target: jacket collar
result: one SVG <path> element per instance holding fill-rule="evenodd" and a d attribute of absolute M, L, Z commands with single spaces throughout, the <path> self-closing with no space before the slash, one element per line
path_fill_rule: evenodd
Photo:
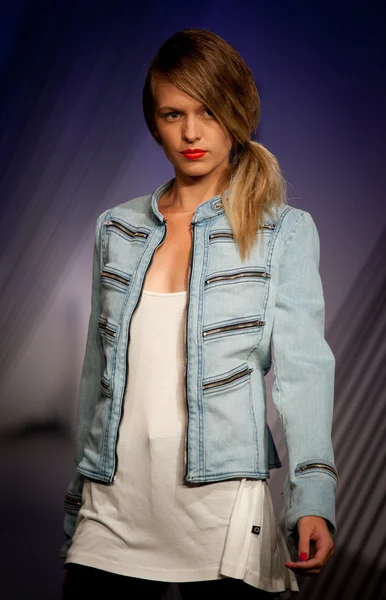
<path fill-rule="evenodd" d="M 221 214 L 225 212 L 220 194 L 219 194 L 203 202 L 197 207 L 192 219 L 192 223 L 196 223 L 213 217 Z M 173 184 L 175 178 L 173 178 L 162 184 L 152 193 L 151 200 L 151 208 L 155 216 L 163 223 L 164 221 L 164 217 L 158 208 L 158 202 L 163 193 Z M 227 199 L 230 192 L 230 187 L 225 192 L 225 198 Z"/>

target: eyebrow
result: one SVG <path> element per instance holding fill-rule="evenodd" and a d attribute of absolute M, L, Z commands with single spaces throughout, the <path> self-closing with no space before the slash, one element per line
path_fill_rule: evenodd
<path fill-rule="evenodd" d="M 182 110 L 175 107 L 165 105 L 158 108 L 158 112 L 160 112 L 164 110 L 170 110 L 179 112 Z M 205 106 L 205 105 L 201 103 L 200 106 L 200 108 Z"/>

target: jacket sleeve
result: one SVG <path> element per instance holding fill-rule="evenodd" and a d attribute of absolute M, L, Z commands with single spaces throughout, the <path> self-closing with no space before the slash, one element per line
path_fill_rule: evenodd
<path fill-rule="evenodd" d="M 102 266 L 101 259 L 101 229 L 107 210 L 98 217 L 96 224 L 93 257 L 93 263 L 91 301 L 91 308 L 88 326 L 87 340 L 82 370 L 78 397 L 75 457 L 75 466 L 79 463 L 83 455 L 84 444 L 91 424 L 94 408 L 100 392 L 100 383 L 104 366 L 104 353 L 98 326 L 98 321 L 100 313 L 100 271 Z M 76 526 L 77 518 L 82 500 L 82 490 L 85 477 L 75 470 L 74 475 L 67 488 L 64 500 L 64 531 L 65 541 L 59 552 L 59 558 L 65 558 L 69 549 Z"/>
<path fill-rule="evenodd" d="M 338 478 L 331 438 L 334 394 L 335 358 L 324 336 L 325 312 L 323 289 L 319 272 L 320 244 L 316 226 L 310 213 L 304 211 L 296 220 L 285 242 L 280 261 L 271 343 L 274 363 L 272 397 L 279 416 L 281 430 L 288 452 L 289 466 L 284 485 L 286 533 L 289 544 L 295 548 L 298 541 L 297 521 L 303 516 L 314 515 L 325 518 L 332 536 L 336 534 L 335 507 L 335 494 Z"/>

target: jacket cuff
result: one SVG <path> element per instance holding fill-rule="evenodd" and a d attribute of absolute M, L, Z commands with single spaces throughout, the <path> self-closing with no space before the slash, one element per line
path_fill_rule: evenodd
<path fill-rule="evenodd" d="M 299 538 L 297 526 L 298 521 L 301 517 L 308 516 L 319 516 L 326 520 L 331 536 L 335 536 L 337 530 L 335 508 L 335 494 L 337 485 L 337 481 L 332 475 L 316 472 L 301 475 L 296 481 L 290 481 L 289 476 L 287 474 L 284 485 L 285 515 L 285 521 L 287 541 L 291 547 L 296 548 Z"/>

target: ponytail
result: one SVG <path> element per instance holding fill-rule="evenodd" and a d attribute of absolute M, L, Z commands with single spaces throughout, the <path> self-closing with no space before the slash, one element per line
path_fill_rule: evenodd
<path fill-rule="evenodd" d="M 227 200 L 223 204 L 243 261 L 250 252 L 252 248 L 259 230 L 262 226 L 266 217 L 274 217 L 274 210 L 279 208 L 282 203 L 287 203 L 285 181 L 282 175 L 276 157 L 258 142 L 250 140 L 245 144 L 240 146 L 229 166 L 228 179 L 230 173 L 230 192 Z M 226 179 L 221 184 L 221 191 L 223 199 L 226 186 Z"/>

